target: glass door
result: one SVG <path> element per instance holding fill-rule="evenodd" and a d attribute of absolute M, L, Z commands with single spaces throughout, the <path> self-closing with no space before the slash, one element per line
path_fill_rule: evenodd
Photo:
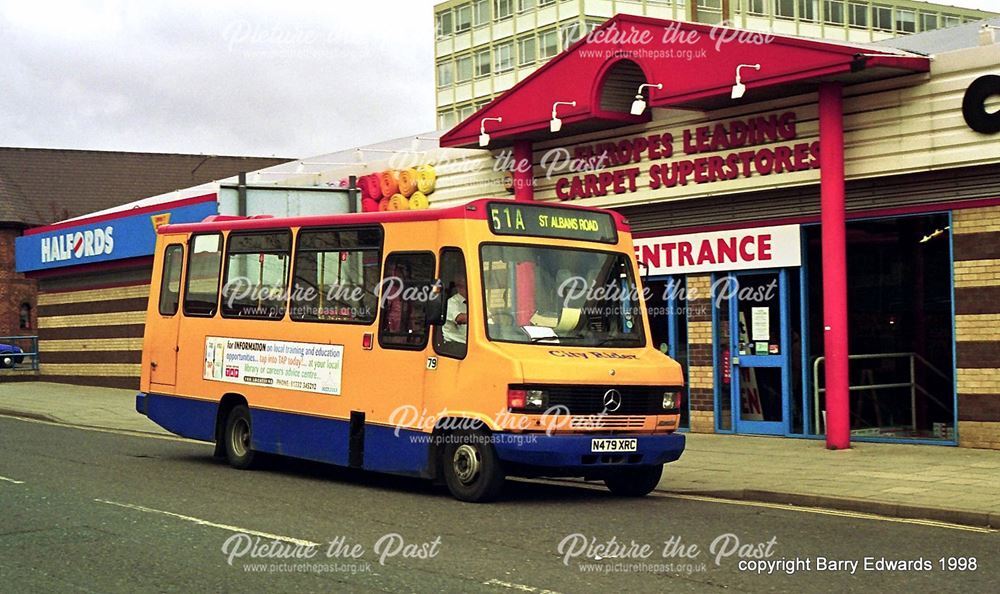
<path fill-rule="evenodd" d="M 728 277 L 728 287 L 723 288 L 728 294 L 730 332 L 729 333 L 732 368 L 731 390 L 733 423 L 736 433 L 782 435 L 790 433 L 790 358 L 791 348 L 787 273 L 785 269 L 776 271 L 733 273 Z"/>

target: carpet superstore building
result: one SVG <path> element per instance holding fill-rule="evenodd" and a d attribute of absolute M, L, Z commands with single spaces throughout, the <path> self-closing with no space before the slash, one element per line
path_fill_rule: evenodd
<path fill-rule="evenodd" d="M 439 150 L 416 150 L 417 141 L 382 150 L 381 160 L 358 163 L 328 161 L 319 173 L 288 177 L 283 184 L 323 187 L 343 178 L 431 163 L 437 176 L 431 208 L 488 196 L 613 208 L 629 216 L 649 292 L 653 339 L 685 366 L 688 384 L 684 425 L 689 431 L 812 437 L 848 430 L 852 440 L 884 440 L 1000 449 L 1000 127 L 997 104 L 1000 49 L 991 30 L 972 25 L 905 38 L 906 44 L 930 44 L 921 53 L 880 46 L 859 46 L 786 37 L 731 36 L 724 42 L 707 26 L 618 15 L 597 30 L 608 33 L 581 40 L 441 137 Z M 40 301 L 55 306 L 45 339 L 78 340 L 83 350 L 97 338 L 135 354 L 141 346 L 142 314 L 149 283 L 148 246 L 143 254 L 108 257 L 96 264 L 62 260 L 21 265 L 40 276 Z M 132 233 L 150 233 L 160 210 L 118 214 L 134 223 L 134 231 L 113 231 L 116 251 Z M 176 203 L 173 216 L 202 217 L 201 207 L 223 213 L 217 194 L 205 202 Z M 139 355 L 129 354 L 115 371 L 137 379 Z M 838 412 L 834 396 L 848 402 L 847 413 Z M 69 315 L 94 316 L 92 324 L 69 319 Z M 25 249 L 44 233 L 25 236 Z M 65 227 L 43 232 L 68 234 Z"/>

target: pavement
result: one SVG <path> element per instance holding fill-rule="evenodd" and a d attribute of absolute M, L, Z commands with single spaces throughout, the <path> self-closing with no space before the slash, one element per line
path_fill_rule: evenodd
<path fill-rule="evenodd" d="M 926 445 L 855 443 L 850 450 L 828 451 L 821 440 L 687 433 L 687 449 L 679 461 L 667 465 L 658 491 L 684 496 L 703 496 L 845 510 L 893 517 L 916 518 L 967 525 L 1000 528 L 1000 451 Z M 45 420 L 56 423 L 136 433 L 171 435 L 134 410 L 136 391 L 39 382 L 0 382 L 0 414 Z"/>

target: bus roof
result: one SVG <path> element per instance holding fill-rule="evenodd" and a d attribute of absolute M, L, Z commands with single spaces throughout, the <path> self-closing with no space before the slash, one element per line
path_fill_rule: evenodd
<path fill-rule="evenodd" d="M 249 217 L 222 215 L 215 215 L 197 223 L 170 224 L 159 226 L 158 234 L 181 234 L 228 230 L 241 230 L 268 229 L 292 227 L 315 227 L 348 226 L 396 222 L 419 222 L 449 219 L 463 219 L 486 220 L 486 205 L 491 202 L 512 202 L 512 199 L 479 199 L 461 205 L 439 209 L 388 211 L 291 217 L 275 217 L 260 215 Z M 540 202 L 523 203 L 555 208 L 608 212 L 613 216 L 617 230 L 625 232 L 630 232 L 627 218 L 614 211 L 578 206 L 570 206 L 560 203 Z"/>

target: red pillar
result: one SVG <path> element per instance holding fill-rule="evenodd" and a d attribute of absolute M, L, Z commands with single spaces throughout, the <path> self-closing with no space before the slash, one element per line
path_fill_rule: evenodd
<path fill-rule="evenodd" d="M 827 449 L 845 449 L 850 447 L 847 303 L 846 243 L 842 92 L 839 83 L 822 83 L 819 92 L 819 109 L 821 184 L 821 219 L 826 405 Z"/>
<path fill-rule="evenodd" d="M 513 180 L 515 200 L 520 201 L 534 201 L 533 186 L 533 175 L 532 168 L 533 158 L 532 145 L 530 141 L 519 140 L 514 142 L 513 149 L 513 159 L 514 163 Z"/>

